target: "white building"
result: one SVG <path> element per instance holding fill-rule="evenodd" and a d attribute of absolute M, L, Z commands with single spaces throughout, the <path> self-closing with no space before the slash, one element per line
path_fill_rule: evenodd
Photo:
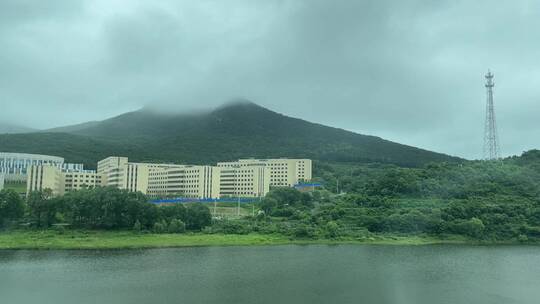
<path fill-rule="evenodd" d="M 218 167 L 225 168 L 259 166 L 263 166 L 269 170 L 270 179 L 268 184 L 272 187 L 291 187 L 303 181 L 310 181 L 312 178 L 312 161 L 309 159 L 288 159 L 285 158 L 281 159 L 243 159 L 233 162 L 221 162 L 217 164 Z"/>
<path fill-rule="evenodd" d="M 219 189 L 219 168 L 211 166 L 179 165 L 170 164 L 152 168 L 149 174 L 149 179 L 148 194 L 155 197 L 164 196 L 177 196 L 195 198 L 219 198 L 220 194 Z"/>
<path fill-rule="evenodd" d="M 63 180 L 62 175 L 62 171 L 57 167 L 50 164 L 44 164 L 42 165 L 33 165 L 29 167 L 27 178 L 27 194 L 34 191 L 42 191 L 48 189 L 52 191 L 52 194 L 56 196 L 64 194 Z"/>
<path fill-rule="evenodd" d="M 0 174 L 0 190 L 3 190 L 4 188 L 4 186 L 5 178 L 3 174 Z"/>
<path fill-rule="evenodd" d="M 90 188 L 99 186 L 103 186 L 103 182 L 102 175 L 97 173 L 96 171 L 88 170 L 84 170 L 81 172 L 76 172 L 68 171 L 64 170 L 62 175 L 63 181 L 63 186 L 64 192 L 74 191 L 86 188 Z"/>
<path fill-rule="evenodd" d="M 311 177 L 311 159 L 245 159 L 234 162 L 222 162 L 215 166 L 145 163 L 130 163 L 127 157 L 109 157 L 98 162 L 97 171 L 80 170 L 49 164 L 32 165 L 29 171 L 27 187 L 28 192 L 51 189 L 55 195 L 61 195 L 68 191 L 77 190 L 87 187 L 108 186 L 135 192 L 139 191 L 152 197 L 171 197 L 169 196 L 196 198 L 244 197 L 261 197 L 266 195 L 272 186 L 277 187 L 291 187 L 303 181 L 309 181 Z"/>
<path fill-rule="evenodd" d="M 64 159 L 60 157 L 43 155 L 20 153 L 10 153 L 0 152 L 0 174 L 5 174 L 5 180 L 10 181 L 25 181 L 28 168 L 33 165 L 43 165 L 47 164 L 55 166 L 60 166 L 64 163 Z"/>
<path fill-rule="evenodd" d="M 139 191 L 146 194 L 147 192 L 149 176 L 149 170 L 153 164 L 134 163 L 130 163 L 127 157 L 109 157 L 98 162 L 97 169 L 97 173 L 102 176 L 102 184 L 105 186 L 112 186 L 121 189 L 125 189 L 129 191 Z"/>
<path fill-rule="evenodd" d="M 228 166 L 221 167 L 219 180 L 220 192 L 220 197 L 260 197 L 264 196 L 269 192 L 270 184 L 270 171 L 265 166 L 259 165 L 254 165 L 252 166 L 238 166 L 234 167 Z"/>
<path fill-rule="evenodd" d="M 103 185 L 101 176 L 94 171 L 88 170 L 84 170 L 81 172 L 74 172 L 49 164 L 43 165 L 33 165 L 28 168 L 27 181 L 27 194 L 34 191 L 43 191 L 47 189 L 51 190 L 54 196 L 64 195 L 66 192 L 99 186 Z"/>
<path fill-rule="evenodd" d="M 63 170 L 69 170 L 74 172 L 83 170 L 83 164 L 70 164 L 64 163 L 64 159 L 61 157 L 44 155 L 21 153 L 14 153 L 0 152 L 0 174 L 5 175 L 5 180 L 10 181 L 23 182 L 27 180 L 27 174 L 29 166 L 40 165 L 51 165 L 59 168 Z"/>

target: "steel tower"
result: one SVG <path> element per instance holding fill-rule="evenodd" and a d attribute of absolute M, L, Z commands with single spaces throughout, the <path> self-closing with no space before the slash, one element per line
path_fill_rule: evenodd
<path fill-rule="evenodd" d="M 485 160 L 495 160 L 500 158 L 499 140 L 497 131 L 496 122 L 493 99 L 493 90 L 494 84 L 493 79 L 494 75 L 489 71 L 485 76 L 486 80 L 486 84 L 485 84 L 487 96 L 486 111 L 483 154 Z"/>

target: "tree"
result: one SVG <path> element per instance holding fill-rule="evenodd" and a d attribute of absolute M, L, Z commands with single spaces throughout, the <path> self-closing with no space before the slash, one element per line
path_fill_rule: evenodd
<path fill-rule="evenodd" d="M 139 220 L 136 220 L 135 225 L 134 223 L 133 229 L 134 231 L 139 232 L 142 230 L 142 226 Z"/>
<path fill-rule="evenodd" d="M 479 238 L 481 237 L 484 231 L 485 227 L 481 219 L 475 218 L 473 218 L 468 221 L 462 223 L 462 228 L 464 231 L 464 233 L 472 237 Z"/>
<path fill-rule="evenodd" d="M 57 211 L 57 206 L 58 200 L 52 197 L 52 192 L 50 189 L 46 189 L 43 191 L 39 191 L 31 192 L 28 196 L 27 200 L 27 204 L 29 211 L 30 218 L 34 223 L 38 227 L 43 228 L 47 228 L 54 223 Z"/>
<path fill-rule="evenodd" d="M 85 189 L 68 193 L 61 198 L 63 211 L 65 212 L 66 218 L 74 227 L 83 228 L 114 229 L 118 229 L 133 228 L 137 220 L 141 224 L 141 228 L 151 228 L 155 222 L 160 218 L 155 205 L 148 203 L 146 196 L 139 192 L 130 192 L 112 187 L 99 188 L 92 189 Z"/>
<path fill-rule="evenodd" d="M 168 227 L 168 232 L 171 233 L 181 233 L 185 232 L 186 227 L 185 223 L 178 219 L 172 219 Z"/>
<path fill-rule="evenodd" d="M 159 211 L 160 217 L 170 221 L 174 219 L 179 219 L 185 221 L 186 213 L 186 209 L 183 204 L 173 204 L 175 205 L 166 206 L 162 206 L 158 209 Z"/>
<path fill-rule="evenodd" d="M 280 216 L 289 216 L 293 214 L 295 209 L 308 209 L 313 207 L 313 201 L 311 195 L 307 193 L 303 193 L 293 188 L 283 187 L 278 187 L 271 190 L 262 201 L 261 208 L 268 214 Z"/>
<path fill-rule="evenodd" d="M 209 209 L 207 206 L 200 204 L 194 204 L 187 207 L 186 214 L 186 228 L 189 230 L 201 230 L 205 227 L 211 225 L 211 214 Z"/>
<path fill-rule="evenodd" d="M 313 227 L 310 226 L 305 224 L 300 224 L 295 228 L 293 233 L 295 237 L 300 238 L 312 238 L 315 236 L 315 232 L 313 228 Z"/>
<path fill-rule="evenodd" d="M 166 222 L 165 225 L 161 222 L 156 222 L 155 224 L 154 222 L 153 231 L 155 233 L 163 233 L 167 231 Z"/>
<path fill-rule="evenodd" d="M 325 228 L 327 236 L 331 238 L 335 238 L 335 237 L 339 236 L 339 225 L 334 221 L 330 221 L 326 224 Z"/>
<path fill-rule="evenodd" d="M 447 228 L 449 232 L 469 236 L 474 238 L 478 238 L 482 237 L 485 229 L 485 226 L 481 220 L 477 218 L 472 218 L 469 220 L 457 220 L 447 223 Z"/>
<path fill-rule="evenodd" d="M 7 222 L 17 220 L 21 218 L 24 214 L 24 203 L 19 194 L 14 191 L 10 190 L 2 190 L 0 193 L 0 227 L 6 226 Z"/>
<path fill-rule="evenodd" d="M 271 214 L 272 211 L 278 206 L 278 202 L 275 198 L 266 196 L 268 197 L 263 198 L 261 204 L 261 209 L 266 213 Z"/>

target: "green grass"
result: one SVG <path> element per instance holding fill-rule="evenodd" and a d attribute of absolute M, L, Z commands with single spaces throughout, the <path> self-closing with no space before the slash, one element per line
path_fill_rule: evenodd
<path fill-rule="evenodd" d="M 378 236 L 366 238 L 333 240 L 324 239 L 314 240 L 291 239 L 282 235 L 265 235 L 259 234 L 237 235 L 204 234 L 200 233 L 174 234 L 140 234 L 129 231 L 67 231 L 62 234 L 52 230 L 44 231 L 13 231 L 0 233 L 0 249 L 125 249 L 148 248 L 181 247 L 208 246 L 236 246 L 269 245 L 304 244 L 373 244 L 396 245 L 418 245 L 450 243 L 455 244 L 471 243 L 467 240 L 459 237 L 441 239 L 422 236 Z"/>
<path fill-rule="evenodd" d="M 273 244 L 276 243 L 286 243 L 287 239 L 282 237 L 263 235 L 218 235 L 196 234 L 140 234 L 128 231 L 67 231 L 61 234 L 51 230 L 46 231 L 18 231 L 14 232 L 0 233 L 0 249 L 118 249 L 141 248 L 176 247 L 193 246 L 213 246 Z"/>
<path fill-rule="evenodd" d="M 26 193 L 27 187 L 26 183 L 12 182 L 6 182 L 4 186 L 4 189 L 9 190 L 7 189 L 13 190 L 18 193 Z"/>

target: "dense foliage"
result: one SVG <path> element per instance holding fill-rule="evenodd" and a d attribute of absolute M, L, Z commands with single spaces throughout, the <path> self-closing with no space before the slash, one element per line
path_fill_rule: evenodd
<path fill-rule="evenodd" d="M 317 174 L 327 189 L 308 194 L 289 189 L 273 189 L 260 205 L 265 214 L 254 219 L 222 223 L 212 226 L 215 232 L 236 233 L 246 233 L 250 231 L 284 233 L 294 237 L 357 238 L 368 237 L 374 233 L 396 235 L 428 235 L 439 237 L 458 235 L 473 239 L 489 241 L 523 241 L 540 239 L 540 151 L 528 151 L 521 156 L 493 162 L 478 161 L 461 164 L 440 163 L 427 165 L 421 168 L 402 168 L 382 164 L 348 166 L 317 163 Z M 336 192 L 338 185 L 340 194 L 331 193 Z"/>
<path fill-rule="evenodd" d="M 239 219 L 211 219 L 210 209 L 202 204 L 159 206 L 149 203 L 144 195 L 111 188 L 86 189 L 67 193 L 64 197 L 51 197 L 49 192 L 35 192 L 30 194 L 25 202 L 13 191 L 0 191 L 0 224 L 5 227 L 23 223 L 38 228 L 58 227 L 62 225 L 77 229 L 129 229 L 159 233 L 181 233 L 185 231 L 201 231 L 208 233 L 241 234 L 255 233 L 285 235 L 296 238 L 359 239 L 369 238 L 375 235 L 402 236 L 418 235 L 444 238 L 456 236 L 481 241 L 517 241 L 521 242 L 540 241 L 540 151 L 528 151 L 521 156 L 493 162 L 479 161 L 460 164 L 436 163 L 417 168 L 402 168 L 390 165 L 373 164 L 349 166 L 327 163 L 316 163 L 316 176 L 326 188 L 310 192 L 300 192 L 291 188 L 273 188 L 257 206 L 257 214 Z"/>
<path fill-rule="evenodd" d="M 428 198 L 457 199 L 488 198 L 494 196 L 508 196 L 528 198 L 537 198 L 540 194 L 540 151 L 534 150 L 525 153 L 520 157 L 509 158 L 501 161 L 474 161 L 462 163 L 432 163 L 420 168 L 405 168 L 384 164 L 352 165 L 317 163 L 315 174 L 318 180 L 324 183 L 329 191 L 336 192 L 339 184 L 339 192 L 358 193 L 373 196 L 381 196 L 395 198 Z"/>
<path fill-rule="evenodd" d="M 15 192 L 5 192 L 13 197 L 10 205 L 2 204 L 0 211 L 11 210 L 5 215 L 9 219 L 14 220 L 19 219 L 20 222 L 36 228 L 48 228 L 52 226 L 67 226 L 71 228 L 92 229 L 132 229 L 140 231 L 153 230 L 160 233 L 165 232 L 182 232 L 186 230 L 198 231 L 211 224 L 211 216 L 207 207 L 199 204 L 164 206 L 159 207 L 148 202 L 147 197 L 138 192 L 130 192 L 109 187 L 72 191 L 61 197 L 52 197 L 49 191 L 30 193 L 25 206 Z"/>
<path fill-rule="evenodd" d="M 20 218 L 24 215 L 24 203 L 19 194 L 13 191 L 9 190 L 2 190 L 0 193 L 0 228 L 1 228 L 10 224 L 10 222 L 15 221 Z"/>

